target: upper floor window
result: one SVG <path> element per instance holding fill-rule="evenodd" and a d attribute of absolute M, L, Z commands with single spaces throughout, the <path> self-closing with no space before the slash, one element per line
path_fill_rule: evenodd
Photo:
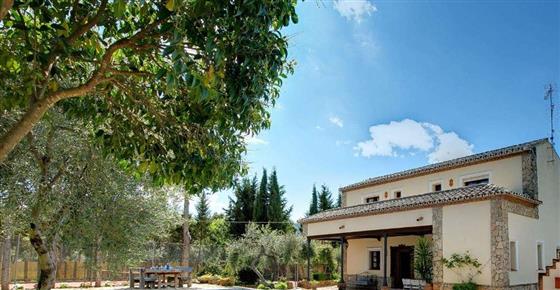
<path fill-rule="evenodd" d="M 464 181 L 464 186 L 471 186 L 476 185 L 487 184 L 489 183 L 489 179 L 487 176 L 486 178 L 482 178 L 466 181 Z"/>
<path fill-rule="evenodd" d="M 461 179 L 463 187 L 464 186 L 472 186 L 485 184 L 489 184 L 490 182 L 490 173 L 479 173 L 481 174 L 476 174 L 462 177 Z"/>
<path fill-rule="evenodd" d="M 396 191 L 394 191 L 394 198 L 401 198 L 402 194 L 402 191 L 398 190 Z"/>
<path fill-rule="evenodd" d="M 365 200 L 366 203 L 370 203 L 379 201 L 379 196 L 373 196 L 371 197 L 367 197 Z"/>
<path fill-rule="evenodd" d="M 437 191 L 441 191 L 442 189 L 442 184 L 440 183 L 435 183 L 433 184 L 432 185 L 432 191 L 437 192 Z"/>

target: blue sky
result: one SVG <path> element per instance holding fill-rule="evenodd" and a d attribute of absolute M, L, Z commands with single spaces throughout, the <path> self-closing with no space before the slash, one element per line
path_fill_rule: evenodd
<path fill-rule="evenodd" d="M 296 72 L 285 81 L 278 104 L 272 111 L 272 127 L 250 139 L 247 157 L 252 174 L 264 168 L 277 168 L 280 183 L 285 186 L 288 202 L 294 206 L 293 219 L 301 218 L 308 207 L 313 184 L 327 184 L 336 195 L 339 187 L 367 178 L 548 136 L 549 132 L 548 103 L 543 100 L 544 86 L 550 82 L 560 85 L 560 1 L 349 1 L 306 1 L 298 5 L 299 23 L 283 31 L 290 37 L 290 58 L 297 61 Z M 229 192 L 225 191 L 211 196 L 212 208 L 215 212 L 226 206 Z"/>

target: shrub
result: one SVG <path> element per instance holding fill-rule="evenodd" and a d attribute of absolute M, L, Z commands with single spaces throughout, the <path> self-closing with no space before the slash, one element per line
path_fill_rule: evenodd
<path fill-rule="evenodd" d="M 288 289 L 288 286 L 286 282 L 278 282 L 274 283 L 274 289 Z"/>
<path fill-rule="evenodd" d="M 205 283 L 214 284 L 218 284 L 220 280 L 221 277 L 217 275 L 205 274 L 206 275 L 199 276 L 198 279 L 199 282 L 205 284 Z"/>
<path fill-rule="evenodd" d="M 420 278 L 428 283 L 432 283 L 432 267 L 433 269 L 432 261 L 433 257 L 431 241 L 424 237 L 418 239 L 415 249 L 414 247 L 414 269 L 416 273 Z"/>
<path fill-rule="evenodd" d="M 477 289 L 476 284 L 475 284 L 472 282 L 465 282 L 467 283 L 454 284 L 453 286 L 453 290 L 475 290 Z"/>
<path fill-rule="evenodd" d="M 261 285 L 260 283 L 257 287 L 257 289 L 262 289 L 260 290 L 267 289 L 271 289 L 266 285 L 261 283 Z"/>
<path fill-rule="evenodd" d="M 235 282 L 235 279 L 232 277 L 224 277 L 219 279 L 217 284 L 223 286 L 234 286 Z"/>
<path fill-rule="evenodd" d="M 255 285 L 257 282 L 259 278 L 256 273 L 252 270 L 247 268 L 244 268 L 239 271 L 237 275 L 238 279 L 238 281 L 245 285 Z"/>
<path fill-rule="evenodd" d="M 63 283 L 59 285 L 58 288 L 62 289 L 67 288 L 71 288 L 66 284 Z"/>
<path fill-rule="evenodd" d="M 313 273 L 312 276 L 312 280 L 321 281 L 330 280 L 332 275 L 327 273 L 320 272 L 318 273 Z"/>

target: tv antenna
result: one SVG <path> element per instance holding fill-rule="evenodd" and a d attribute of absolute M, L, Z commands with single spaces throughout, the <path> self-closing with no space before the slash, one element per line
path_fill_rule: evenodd
<path fill-rule="evenodd" d="M 545 87 L 545 92 L 544 99 L 550 101 L 550 126 L 551 132 L 550 141 L 553 147 L 555 145 L 554 140 L 554 107 L 553 96 L 555 91 L 555 87 L 551 84 L 547 84 L 549 85 Z"/>

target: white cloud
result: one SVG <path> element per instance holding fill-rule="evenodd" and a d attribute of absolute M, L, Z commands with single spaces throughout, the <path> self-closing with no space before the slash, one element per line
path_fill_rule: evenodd
<path fill-rule="evenodd" d="M 315 128 L 320 131 L 324 131 L 325 129 L 322 127 L 318 125 L 316 125 Z"/>
<path fill-rule="evenodd" d="M 359 23 L 363 20 L 364 16 L 368 16 L 372 13 L 377 11 L 377 7 L 367 0 L 336 0 L 332 3 L 334 3 L 334 8 L 338 11 L 340 15 L 348 19 L 348 20 L 352 20 Z"/>
<path fill-rule="evenodd" d="M 418 151 L 427 153 L 428 163 L 435 163 L 472 154 L 473 145 L 462 139 L 454 132 L 445 132 L 440 126 L 426 122 L 422 123 L 409 119 L 405 119 L 401 121 L 392 121 L 387 124 L 374 125 L 369 128 L 371 139 L 357 143 L 354 148 L 357 154 L 365 157 L 380 156 L 391 156 L 393 157 L 402 156 L 402 151 L 408 151 L 412 155 Z"/>
<path fill-rule="evenodd" d="M 336 116 L 332 116 L 334 117 L 330 117 L 329 120 L 331 123 L 341 128 L 344 126 L 343 121 L 342 119 Z"/>
<path fill-rule="evenodd" d="M 246 143 L 246 144 L 257 145 L 268 145 L 269 143 L 269 142 L 263 139 L 259 138 L 255 136 L 251 136 L 247 135 L 244 139 Z"/>

